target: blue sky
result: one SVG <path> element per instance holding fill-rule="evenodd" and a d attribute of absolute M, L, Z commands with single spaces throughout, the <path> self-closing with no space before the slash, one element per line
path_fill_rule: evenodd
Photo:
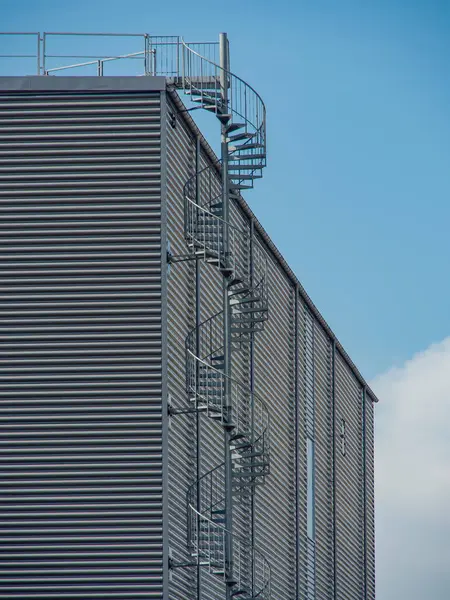
<path fill-rule="evenodd" d="M 136 0 L 128 5 L 118 0 L 65 2 L 54 0 L 1 0 L 2 30 L 26 31 L 118 31 L 184 35 L 186 39 L 215 40 L 219 31 L 229 32 L 232 68 L 262 94 L 268 110 L 269 164 L 262 182 L 246 198 L 348 351 L 368 379 L 446 336 L 450 328 L 450 295 L 448 226 L 450 219 L 450 84 L 448 74 L 450 50 L 450 2 L 380 0 L 376 2 L 341 1 L 231 1 L 227 3 L 155 2 Z"/>
<path fill-rule="evenodd" d="M 449 600 L 450 518 L 449 435 L 442 435 L 442 422 L 448 423 L 450 383 L 450 291 L 449 263 L 450 185 L 450 0 L 288 0 L 229 0 L 225 3 L 213 2 L 86 0 L 67 2 L 55 0 L 0 0 L 1 29 L 21 31 L 90 31 L 147 32 L 154 35 L 182 35 L 189 40 L 214 40 L 221 30 L 230 36 L 232 70 L 253 85 L 267 102 L 269 157 L 263 180 L 245 197 L 363 374 L 373 382 L 383 401 L 377 409 L 377 496 L 378 600 Z"/>

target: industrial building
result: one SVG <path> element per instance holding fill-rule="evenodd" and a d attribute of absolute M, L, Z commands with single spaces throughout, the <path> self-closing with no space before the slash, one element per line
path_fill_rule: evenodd
<path fill-rule="evenodd" d="M 246 189 L 261 185 L 267 157 L 266 110 L 258 92 L 231 71 L 228 37 L 221 33 L 218 42 L 187 43 L 181 37 L 123 36 L 142 48 L 96 56 L 84 49 L 96 34 L 21 34 L 35 50 L 11 53 L 11 59 L 28 59 L 27 66 L 0 77 L 0 151 L 1 393 L 0 598 L 16 599 L 311 600 L 375 600 L 373 423 L 376 398 L 244 199 Z M 194 120 L 196 111 L 207 112 L 220 140 L 220 157 L 214 153 Z"/>

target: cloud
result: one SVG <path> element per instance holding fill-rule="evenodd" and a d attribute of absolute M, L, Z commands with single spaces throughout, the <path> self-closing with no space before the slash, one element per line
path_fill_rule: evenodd
<path fill-rule="evenodd" d="M 450 600 L 450 341 L 450 337 L 415 356 L 401 367 L 392 369 L 374 380 L 371 385 L 381 400 L 376 409 L 376 470 L 377 588 L 377 600 Z"/>

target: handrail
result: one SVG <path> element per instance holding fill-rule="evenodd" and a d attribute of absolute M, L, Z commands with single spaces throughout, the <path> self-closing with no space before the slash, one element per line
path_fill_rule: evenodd
<path fill-rule="evenodd" d="M 188 51 L 196 55 L 203 60 L 218 68 L 219 69 L 224 71 L 235 78 L 241 82 L 255 94 L 261 102 L 265 109 L 265 104 L 261 97 L 255 89 L 249 84 L 244 80 L 230 71 L 225 69 L 213 61 L 212 61 L 201 55 L 190 47 L 184 40 L 181 36 L 180 40 L 183 46 L 188 49 Z"/>
<path fill-rule="evenodd" d="M 186 89 L 195 90 L 201 99 L 208 98 L 214 101 L 213 105 L 219 115 L 219 108 L 227 109 L 233 114 L 244 120 L 245 124 L 253 129 L 253 140 L 246 144 L 240 144 L 239 151 L 250 151 L 247 155 L 240 154 L 241 157 L 245 156 L 246 160 L 259 161 L 251 165 L 258 168 L 265 166 L 265 157 L 260 159 L 252 158 L 259 152 L 253 152 L 255 140 L 265 151 L 266 145 L 266 108 L 263 100 L 253 87 L 231 71 L 219 65 L 215 62 L 203 56 L 189 45 L 181 38 L 183 64 L 182 75 L 182 88 Z M 227 107 L 223 106 L 222 99 L 221 86 L 224 79 L 229 90 Z M 195 64 L 191 70 L 191 57 L 195 58 L 199 64 Z M 233 155 L 233 149 L 229 152 Z M 215 90 L 212 95 L 211 89 Z"/>
<path fill-rule="evenodd" d="M 253 569 L 253 577 L 257 580 L 252 583 L 256 589 L 253 594 L 254 599 L 267 592 L 270 596 L 271 580 L 271 567 L 263 552 L 256 546 L 250 543 L 246 538 L 232 533 L 219 523 L 215 522 L 211 519 L 198 511 L 190 502 L 188 506 L 190 512 L 189 521 L 193 527 L 198 527 L 200 522 L 206 523 L 208 530 L 213 532 L 218 536 L 221 547 L 226 537 L 230 536 L 233 541 L 236 550 L 235 565 L 235 576 L 238 586 L 245 578 L 243 572 L 245 573 L 247 567 L 241 566 L 242 554 L 242 547 L 246 549 L 246 554 L 250 553 L 252 557 Z M 262 572 L 262 581 L 258 586 L 258 577 L 254 576 Z M 224 561 L 224 557 L 218 548 L 215 553 Z M 215 468 L 223 467 L 222 464 Z"/>
<path fill-rule="evenodd" d="M 141 51 L 133 53 L 110 57 L 107 57 L 87 62 L 61 66 L 48 69 L 45 72 L 46 75 L 53 72 L 65 70 L 73 68 L 88 66 L 93 65 L 103 65 L 103 63 L 121 59 L 133 58 L 155 53 L 155 51 L 151 49 L 152 50 Z M 103 75 L 103 70 L 99 74 Z"/>
<path fill-rule="evenodd" d="M 214 373 L 217 380 L 224 382 L 227 380 L 230 382 L 230 393 L 233 407 L 232 418 L 232 423 L 238 431 L 244 430 L 249 417 L 242 409 L 242 397 L 247 397 L 251 406 L 252 404 L 255 410 L 254 414 L 259 416 L 258 420 L 251 423 L 254 430 L 257 426 L 256 437 L 252 440 L 255 442 L 263 437 L 267 435 L 267 452 L 269 452 L 270 439 L 268 435 L 270 431 L 270 414 L 267 405 L 261 397 L 240 381 L 229 376 L 206 361 L 196 356 L 194 352 L 186 347 L 186 353 L 197 363 L 203 365 L 208 373 Z M 221 407 L 224 411 L 222 422 L 227 422 L 228 414 L 227 410 L 229 407 L 227 403 L 229 400 L 223 393 L 220 395 Z M 191 389 L 188 381 L 188 388 L 201 400 L 209 400 L 198 393 L 198 388 Z"/>

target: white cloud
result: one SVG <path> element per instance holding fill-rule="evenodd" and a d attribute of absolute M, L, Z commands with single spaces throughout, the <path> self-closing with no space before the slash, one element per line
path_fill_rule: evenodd
<path fill-rule="evenodd" d="M 424 352 L 416 355 L 400 368 L 395 368 L 376 378 L 371 385 L 381 400 L 376 409 L 376 469 L 377 585 L 377 600 L 450 600 L 450 337 L 441 343 L 433 345 Z"/>

